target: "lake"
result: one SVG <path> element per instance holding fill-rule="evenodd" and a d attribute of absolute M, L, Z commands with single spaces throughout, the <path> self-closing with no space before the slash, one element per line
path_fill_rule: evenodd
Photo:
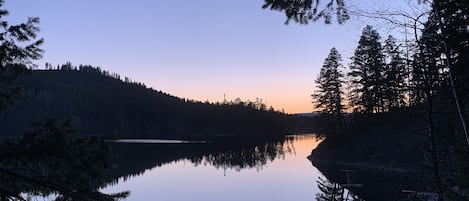
<path fill-rule="evenodd" d="M 318 180 L 324 183 L 325 177 L 312 164 L 307 158 L 310 153 L 321 141 L 315 134 L 306 135 L 288 136 L 284 139 L 276 142 L 253 144 L 243 144 L 242 142 L 193 144 L 189 143 L 180 144 L 172 143 L 115 143 L 113 147 L 117 168 L 109 173 L 116 180 L 102 190 L 107 193 L 114 193 L 124 191 L 130 191 L 130 195 L 126 200 L 132 201 L 159 200 L 187 201 L 192 200 L 217 201 L 221 200 L 230 201 L 268 200 L 273 201 L 293 200 L 297 201 L 316 200 L 316 194 L 321 192 L 318 186 Z"/>

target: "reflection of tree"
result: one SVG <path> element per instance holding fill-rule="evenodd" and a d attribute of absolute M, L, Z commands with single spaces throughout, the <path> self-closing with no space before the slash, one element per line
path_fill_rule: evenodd
<path fill-rule="evenodd" d="M 299 137 L 287 138 L 279 141 L 263 142 L 241 142 L 233 141 L 221 143 L 193 144 L 113 144 L 113 162 L 118 166 L 107 173 L 114 179 L 114 185 L 118 178 L 126 179 L 143 174 L 146 170 L 167 164 L 184 160 L 189 161 L 196 166 L 201 165 L 209 165 L 219 169 L 233 169 L 238 171 L 250 168 L 262 169 L 267 164 L 277 159 L 281 159 L 290 154 L 294 154 L 293 140 L 305 139 L 304 135 Z"/>
<path fill-rule="evenodd" d="M 355 195 L 350 191 L 339 184 L 334 182 L 332 182 L 327 179 L 319 177 L 317 181 L 318 185 L 318 187 L 321 192 L 316 194 L 316 200 L 319 201 L 362 201 L 364 200 L 360 198 L 356 195 Z"/>
<path fill-rule="evenodd" d="M 196 166 L 202 163 L 208 163 L 217 168 L 227 168 L 239 170 L 249 168 L 254 168 L 260 169 L 269 162 L 271 162 L 276 159 L 284 157 L 289 151 L 284 140 L 279 142 L 271 142 L 259 144 L 243 147 L 233 147 L 227 150 L 221 150 L 199 156 L 192 157 L 188 159 L 195 163 Z"/>
<path fill-rule="evenodd" d="M 342 197 L 344 190 L 338 183 L 333 183 L 327 180 L 320 177 L 317 179 L 318 187 L 321 192 L 316 194 L 316 200 L 319 201 L 326 201 L 339 200 L 343 200 Z"/>

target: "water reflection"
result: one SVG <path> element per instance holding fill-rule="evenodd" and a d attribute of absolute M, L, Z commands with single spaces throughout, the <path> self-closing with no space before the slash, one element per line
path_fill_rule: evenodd
<path fill-rule="evenodd" d="M 319 177 L 317 181 L 320 192 L 316 194 L 316 200 L 319 201 L 364 201 L 364 200 L 360 198 L 348 189 L 338 183 L 329 181 L 329 180 L 322 177 Z"/>
<path fill-rule="evenodd" d="M 114 163 L 116 163 L 116 168 L 108 173 L 116 180 L 103 190 L 108 193 L 123 190 L 130 190 L 131 194 L 127 200 L 299 200 L 314 200 L 316 192 L 320 192 L 314 180 L 322 175 L 306 158 L 320 141 L 313 135 L 303 135 L 301 136 L 289 136 L 282 140 L 260 143 L 247 143 L 233 140 L 225 143 L 197 144 L 113 144 Z"/>
<path fill-rule="evenodd" d="M 312 165 L 322 172 L 325 178 L 327 178 L 327 182 L 323 182 L 326 190 L 326 195 L 332 191 L 329 189 L 335 185 L 336 193 L 340 191 L 345 187 L 344 191 L 350 190 L 350 194 L 353 192 L 354 196 L 358 196 L 362 199 L 367 200 L 396 201 L 403 200 L 409 201 L 420 200 L 438 200 L 431 197 L 435 195 L 425 188 L 419 180 L 419 174 L 413 173 L 391 172 L 372 169 L 353 169 L 353 166 L 341 165 L 343 166 L 331 164 L 323 161 L 316 161 L 312 160 Z M 356 174 L 355 179 L 352 179 L 347 175 L 351 171 Z M 322 191 L 321 187 L 321 183 L 319 189 Z"/>
<path fill-rule="evenodd" d="M 254 168 L 258 171 L 262 169 L 265 165 L 277 159 L 284 159 L 286 154 L 294 154 L 294 146 L 292 142 L 309 137 L 307 136 L 289 136 L 284 139 L 275 141 L 258 143 L 252 142 L 248 143 L 239 141 L 234 141 L 222 143 L 215 143 L 199 144 L 195 143 L 169 144 L 162 144 L 142 143 L 138 144 L 130 143 L 124 143 L 112 144 L 113 152 L 113 160 L 117 167 L 108 173 L 115 179 L 122 178 L 126 179 L 143 174 L 147 170 L 167 164 L 183 161 L 189 162 L 195 166 L 206 165 L 215 167 L 217 169 L 230 169 L 238 171 L 243 169 Z M 308 138 L 314 138 L 312 135 Z"/>
<path fill-rule="evenodd" d="M 198 143 L 160 143 L 156 144 L 140 143 L 119 143 L 111 144 L 112 148 L 113 162 L 116 167 L 105 173 L 113 182 L 102 184 L 107 181 L 95 182 L 97 173 L 86 174 L 98 164 L 95 160 L 87 160 L 99 154 L 93 147 L 99 147 L 97 142 L 86 142 L 86 152 L 77 152 L 78 149 L 70 153 L 74 156 L 71 164 L 75 169 L 68 174 L 58 174 L 61 179 L 70 186 L 69 180 L 75 178 L 78 186 L 85 181 L 93 181 L 91 192 L 95 193 L 100 186 L 107 186 L 102 191 L 109 194 L 132 192 L 127 200 L 248 200 L 316 200 L 320 201 L 331 200 L 343 201 L 348 200 L 416 200 L 433 195 L 426 193 L 410 192 L 402 193 L 404 189 L 415 189 L 418 184 L 404 175 L 391 175 L 380 172 L 359 172 L 353 177 L 349 177 L 348 173 L 356 171 L 311 161 L 306 158 L 321 140 L 312 135 L 300 135 L 298 136 L 288 136 L 284 139 L 270 142 L 245 142 L 233 140 L 222 142 L 202 144 Z M 22 192 L 30 192 L 34 195 L 49 195 L 54 191 L 34 191 L 38 187 L 30 188 L 21 185 Z M 10 185 L 4 182 L 9 179 L 0 170 L 0 187 Z M 47 161 L 68 164 L 56 159 Z M 5 167 L 5 160 L 0 160 L 1 167 Z M 41 170 L 39 167 L 31 170 Z M 61 172 L 54 171 L 54 175 Z M 83 180 L 84 176 L 90 180 Z"/>

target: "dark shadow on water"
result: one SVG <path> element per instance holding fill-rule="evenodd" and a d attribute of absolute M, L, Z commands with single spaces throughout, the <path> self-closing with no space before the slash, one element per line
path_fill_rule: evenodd
<path fill-rule="evenodd" d="M 40 125 L 33 133 L 20 140 L 3 141 L 0 145 L 0 150 L 15 150 L 14 155 L 0 155 L 0 198 L 13 197 L 22 198 L 43 199 L 42 196 L 46 196 L 45 200 L 87 200 L 84 198 L 93 198 L 91 200 L 114 200 L 120 197 L 126 197 L 130 192 L 126 191 L 115 194 L 106 194 L 99 191 L 103 188 L 115 184 L 121 179 L 126 180 L 135 176 L 141 175 L 147 170 L 183 160 L 189 162 L 194 166 L 209 165 L 219 169 L 229 169 L 239 171 L 243 169 L 253 169 L 261 170 L 268 164 L 275 160 L 284 159 L 286 155 L 294 153 L 293 141 L 303 137 L 290 137 L 268 142 L 251 141 L 249 142 L 233 139 L 211 143 L 171 143 L 167 144 L 129 143 L 106 143 L 97 138 L 74 139 L 69 137 L 68 125 L 58 125 L 54 122 L 49 122 L 44 125 Z M 53 136 L 49 136 L 49 130 L 55 130 Z M 112 164 L 113 168 L 109 168 Z"/>
<path fill-rule="evenodd" d="M 325 186 L 331 186 L 332 184 L 336 184 L 341 188 L 347 185 L 347 189 L 352 193 L 364 200 L 372 201 L 374 200 L 389 201 L 432 200 L 435 195 L 434 193 L 428 192 L 428 189 L 424 189 L 417 180 L 418 174 L 414 173 L 407 173 L 373 170 L 355 169 L 349 166 L 341 166 L 324 162 L 318 162 L 312 161 L 312 165 L 316 167 L 325 177 Z M 349 171 L 351 171 L 353 175 L 353 179 L 350 179 Z M 351 182 L 353 184 L 348 186 Z M 321 179 L 320 177 L 319 184 Z"/>
<path fill-rule="evenodd" d="M 316 200 L 319 201 L 364 201 L 364 200 L 360 198 L 351 191 L 340 184 L 335 182 L 332 182 L 325 178 L 319 177 L 317 181 L 318 187 L 320 191 L 316 195 Z"/>
<path fill-rule="evenodd" d="M 233 140 L 229 142 L 202 143 L 164 144 L 156 144 L 116 143 L 112 143 L 113 164 L 117 167 L 109 171 L 109 175 L 116 181 L 120 178 L 126 179 L 143 174 L 147 170 L 170 163 L 185 160 L 189 161 L 195 166 L 208 164 L 218 169 L 233 169 L 238 171 L 252 168 L 261 169 L 268 163 L 280 158 L 284 158 L 286 154 L 290 154 L 294 148 L 292 143 L 293 137 L 269 142 L 246 142 Z"/>

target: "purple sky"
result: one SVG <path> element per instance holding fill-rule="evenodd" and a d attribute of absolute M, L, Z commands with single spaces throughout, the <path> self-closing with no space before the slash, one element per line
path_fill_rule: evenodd
<path fill-rule="evenodd" d="M 321 66 L 331 47 L 335 46 L 344 57 L 344 65 L 347 65 L 359 38 L 362 29 L 368 21 L 354 20 L 344 25 L 325 25 L 321 22 L 310 24 L 306 26 L 294 24 L 284 25 L 285 18 L 282 13 L 260 9 L 264 0 L 164 0 L 137 0 L 133 1 L 113 0 L 43 0 L 39 1 L 23 0 L 6 0 L 5 7 L 11 12 L 7 19 L 12 23 L 25 21 L 27 16 L 36 16 L 41 18 L 41 29 L 40 36 L 45 39 L 43 59 L 36 63 L 42 67 L 46 61 L 56 65 L 69 61 L 73 64 L 91 64 L 144 83 L 148 86 L 181 97 L 204 101 L 223 101 L 223 94 L 229 101 L 239 97 L 244 100 L 260 98 L 277 109 L 283 109 L 290 113 L 313 111 L 310 94 L 315 90 L 313 82 Z M 359 7 L 368 6 L 369 1 L 355 1 L 350 2 Z M 383 32 L 382 37 L 388 34 Z"/>

